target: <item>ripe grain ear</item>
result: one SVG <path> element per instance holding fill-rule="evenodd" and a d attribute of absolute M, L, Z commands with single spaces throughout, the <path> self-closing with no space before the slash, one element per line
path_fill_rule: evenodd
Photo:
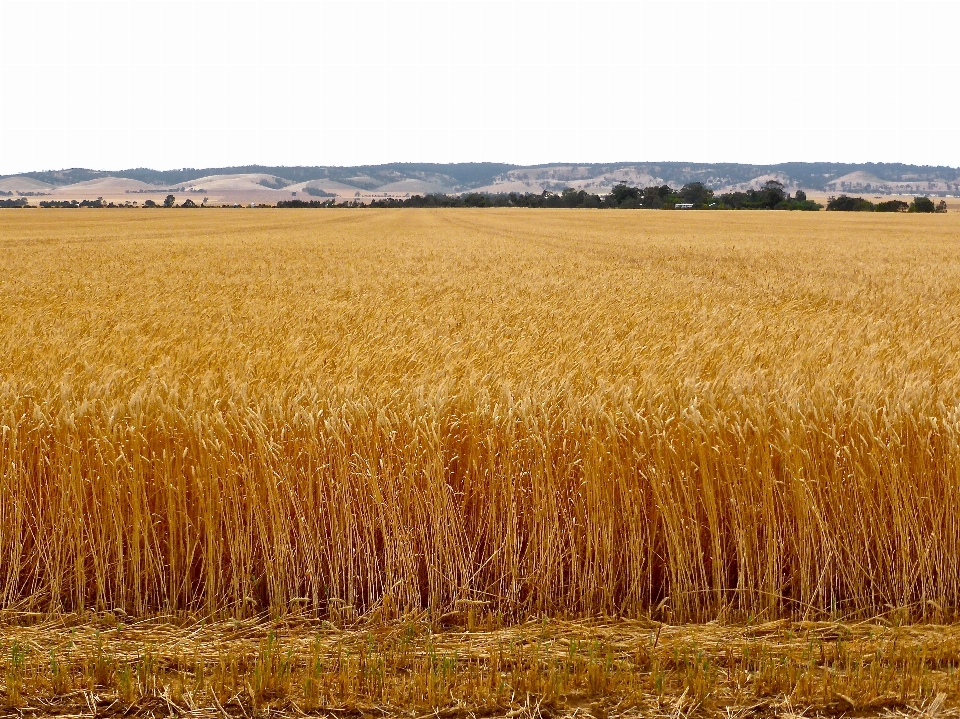
<path fill-rule="evenodd" d="M 876 615 L 895 607 L 908 619 L 950 620 L 960 599 L 960 527 L 952 520 L 960 492 L 960 351 L 954 214 L 928 226 L 831 215 L 452 211 L 208 211 L 200 213 L 36 213 L 0 218 L 0 286 L 0 338 L 0 607 L 45 611 L 121 611 L 135 618 L 160 613 L 186 623 L 200 617 L 280 619 L 295 614 L 357 627 L 374 611 L 470 628 L 534 616 L 655 617 L 662 621 L 816 619 Z"/>

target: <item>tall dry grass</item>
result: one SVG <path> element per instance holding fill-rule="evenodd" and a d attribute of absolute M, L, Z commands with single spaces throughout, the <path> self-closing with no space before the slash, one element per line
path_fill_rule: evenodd
<path fill-rule="evenodd" d="M 8 212 L 0 222 L 0 606 L 51 611 L 103 606 L 137 614 L 184 610 L 224 615 L 286 610 L 395 613 L 424 607 L 440 613 L 476 607 L 509 615 L 656 614 L 679 620 L 758 614 L 812 618 L 882 612 L 905 606 L 916 616 L 950 618 L 960 601 L 960 230 L 957 216 L 854 217 L 781 213 L 702 214 L 481 211 L 205 212 Z"/>

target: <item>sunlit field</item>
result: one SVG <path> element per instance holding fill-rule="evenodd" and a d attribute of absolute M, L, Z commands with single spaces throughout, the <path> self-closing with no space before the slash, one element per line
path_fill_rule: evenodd
<path fill-rule="evenodd" d="M 724 715 L 730 712 L 952 712 L 960 696 L 960 437 L 960 217 L 824 213 L 495 210 L 202 210 L 9 210 L 0 217 L 0 701 L 36 713 L 320 713 L 336 711 L 469 714 Z"/>

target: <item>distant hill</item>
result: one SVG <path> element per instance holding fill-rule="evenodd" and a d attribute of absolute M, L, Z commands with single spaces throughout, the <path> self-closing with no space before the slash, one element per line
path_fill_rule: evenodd
<path fill-rule="evenodd" d="M 342 197 L 403 196 L 433 192 L 452 194 L 470 191 L 503 192 L 558 192 L 567 186 L 603 194 L 620 182 L 640 186 L 668 184 L 677 188 L 689 182 L 701 182 L 716 191 L 740 190 L 760 186 L 766 179 L 779 179 L 787 188 L 837 193 L 914 194 L 960 194 L 960 168 L 883 163 L 785 163 L 770 165 L 727 163 L 625 162 L 617 163 L 561 163 L 527 166 L 498 163 L 400 163 L 346 167 L 288 167 L 246 166 L 219 168 L 188 168 L 161 171 L 145 168 L 105 171 L 80 168 L 0 176 L 0 187 L 7 193 L 45 191 L 57 195 L 89 194 L 99 187 L 128 194 L 172 190 L 218 193 L 227 202 L 231 192 L 264 193 L 280 192 L 288 196 L 298 191 L 324 190 Z"/>
<path fill-rule="evenodd" d="M 78 168 L 56 171 L 27 172 L 16 175 L 0 176 L 0 182 L 9 178 L 27 178 L 56 187 L 108 177 L 124 178 L 164 187 L 178 186 L 211 176 L 238 175 L 272 175 L 296 184 L 318 180 L 332 180 L 361 189 L 373 189 L 385 185 L 406 180 L 418 180 L 449 188 L 471 188 L 485 184 L 499 174 L 515 168 L 517 166 L 495 163 L 421 164 L 413 163 L 395 163 L 386 165 L 343 167 L 287 167 L 245 166 L 213 168 L 188 168 L 160 171 L 147 168 L 139 168 L 115 171 L 101 171 Z"/>

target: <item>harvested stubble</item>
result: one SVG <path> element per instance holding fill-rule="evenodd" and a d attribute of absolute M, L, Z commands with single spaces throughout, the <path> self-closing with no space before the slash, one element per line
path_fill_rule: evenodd
<path fill-rule="evenodd" d="M 247 620 L 178 625 L 105 614 L 64 616 L 25 626 L 22 616 L 0 618 L 0 706 L 19 715 L 257 717 L 298 715 L 448 717 L 679 717 L 818 716 L 855 713 L 860 716 L 960 716 L 960 632 L 957 627 L 898 627 L 880 623 L 774 622 L 749 626 L 696 625 L 668 626 L 649 621 L 575 622 L 541 619 L 510 627 L 436 628 L 422 617 L 338 627 L 327 621 L 295 617 L 265 623 Z"/>
<path fill-rule="evenodd" d="M 960 601 L 960 249 L 958 216 L 849 217 L 823 213 L 600 213 L 569 211 L 190 211 L 115 212 L 6 212 L 0 224 L 0 605 L 45 612 L 107 607 L 135 615 L 182 611 L 243 618 L 256 612 L 377 613 L 383 619 L 426 608 L 437 616 L 469 606 L 510 617 L 615 615 L 683 620 L 872 615 L 902 606 L 912 618 L 951 619 Z"/>

